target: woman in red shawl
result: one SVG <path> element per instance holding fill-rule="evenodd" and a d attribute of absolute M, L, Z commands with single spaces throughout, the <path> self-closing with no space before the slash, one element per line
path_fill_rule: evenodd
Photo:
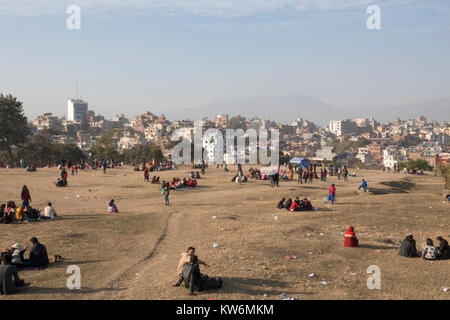
<path fill-rule="evenodd" d="M 347 232 L 345 233 L 344 238 L 344 246 L 347 247 L 356 247 L 358 244 L 358 240 L 355 234 L 353 226 L 350 226 Z"/>

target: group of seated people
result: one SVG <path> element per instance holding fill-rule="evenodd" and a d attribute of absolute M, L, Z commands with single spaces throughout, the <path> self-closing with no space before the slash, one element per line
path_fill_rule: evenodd
<path fill-rule="evenodd" d="M 258 180 L 261 179 L 261 171 L 259 169 L 255 168 L 250 168 L 249 170 L 250 176 L 249 174 L 249 178 Z"/>
<path fill-rule="evenodd" d="M 44 220 L 54 220 L 57 216 L 56 212 L 50 201 L 45 208 L 42 214 L 40 210 L 32 208 L 30 204 L 17 207 L 14 201 L 8 201 L 7 204 L 2 204 L 0 207 L 0 224 L 20 223 L 24 221 L 28 221 L 32 222 Z"/>
<path fill-rule="evenodd" d="M 158 176 L 153 176 L 152 180 L 151 181 L 152 184 L 159 184 L 160 182 L 160 177 Z"/>
<path fill-rule="evenodd" d="M 195 173 L 192 171 L 191 170 L 190 177 L 190 178 L 195 179 L 200 179 L 201 177 L 199 172 L 197 170 Z"/>
<path fill-rule="evenodd" d="M 27 166 L 26 169 L 27 172 L 35 172 L 37 171 L 35 166 L 33 165 L 31 166 Z"/>
<path fill-rule="evenodd" d="M 417 257 L 421 256 L 424 260 L 443 260 L 450 259 L 450 250 L 449 246 L 448 241 L 441 236 L 439 236 L 435 239 L 439 242 L 439 246 L 435 246 L 432 239 L 428 238 L 421 254 L 419 254 L 416 248 L 416 242 L 412 234 L 410 234 L 405 238 L 401 244 L 399 254 L 400 256 L 409 257 Z"/>
<path fill-rule="evenodd" d="M 292 199 L 290 199 L 282 198 L 279 202 L 277 206 L 278 209 L 284 209 L 292 211 L 312 211 L 313 209 L 311 202 L 306 198 L 305 197 L 302 201 L 297 196 L 293 202 Z"/>
<path fill-rule="evenodd" d="M 185 177 L 181 179 L 177 177 L 175 177 L 171 180 L 170 185 L 170 189 L 173 190 L 179 190 L 185 188 L 192 188 L 197 186 L 197 181 L 195 177 L 193 179 L 190 175 L 190 177 L 186 178 Z M 165 181 L 163 181 L 162 186 L 166 185 L 165 184 Z"/>
<path fill-rule="evenodd" d="M 244 175 L 242 176 L 238 174 L 236 174 L 231 180 L 231 182 L 241 183 L 243 182 L 247 182 L 248 180 L 248 178 Z"/>
<path fill-rule="evenodd" d="M 18 271 L 23 269 L 40 270 L 47 268 L 49 261 L 47 251 L 45 246 L 39 242 L 37 238 L 34 237 L 30 240 L 32 244 L 29 253 L 29 258 L 25 260 L 25 253 L 28 247 L 24 247 L 19 243 L 14 244 L 11 248 L 7 248 L 1 252 L 0 279 L 0 294 L 5 295 L 12 294 L 21 291 L 30 284 L 25 283 L 23 279 L 19 278 Z M 61 256 L 55 254 L 55 262 L 63 260 Z"/>

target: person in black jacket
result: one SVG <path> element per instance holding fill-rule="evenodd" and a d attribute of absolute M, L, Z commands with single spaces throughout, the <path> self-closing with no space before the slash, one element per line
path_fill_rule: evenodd
<path fill-rule="evenodd" d="M 401 244 L 400 248 L 399 253 L 400 256 L 409 257 L 416 257 L 418 256 L 416 246 L 416 242 L 413 238 L 413 235 L 408 235 L 405 239 Z"/>
<path fill-rule="evenodd" d="M 278 204 L 277 203 L 277 207 L 278 209 L 282 209 L 284 208 L 285 198 L 282 198 Z"/>
<path fill-rule="evenodd" d="M 439 253 L 438 258 L 441 259 L 450 259 L 450 250 L 449 246 L 448 241 L 441 236 L 438 236 L 437 239 L 439 241 L 439 245 L 438 250 L 439 248 Z"/>
<path fill-rule="evenodd" d="M 29 241 L 31 241 L 33 245 L 30 250 L 29 258 L 31 262 L 31 266 L 35 268 L 40 267 L 44 267 L 48 266 L 49 263 L 48 256 L 46 248 L 43 244 L 39 243 L 38 238 L 34 237 Z"/>

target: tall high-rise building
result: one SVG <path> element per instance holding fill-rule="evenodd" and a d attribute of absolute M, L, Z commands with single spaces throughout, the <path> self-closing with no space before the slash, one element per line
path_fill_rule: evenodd
<path fill-rule="evenodd" d="M 88 103 L 80 99 L 69 99 L 68 102 L 68 115 L 67 120 L 70 121 L 81 121 L 88 111 Z"/>

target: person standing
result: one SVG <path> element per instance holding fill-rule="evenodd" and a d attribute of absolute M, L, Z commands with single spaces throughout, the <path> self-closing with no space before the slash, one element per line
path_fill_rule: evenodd
<path fill-rule="evenodd" d="M 164 194 L 165 205 L 169 205 L 169 201 L 170 187 L 169 183 L 166 183 L 162 190 L 163 196 Z"/>
<path fill-rule="evenodd" d="M 29 191 L 26 185 L 24 185 L 22 189 L 21 196 L 22 202 L 22 206 L 27 207 L 28 207 L 31 201 L 31 196 Z"/>
<path fill-rule="evenodd" d="M 301 165 L 300 165 L 297 167 L 298 181 L 297 180 L 298 184 L 304 184 L 302 183 L 303 175 L 303 169 Z"/>
<path fill-rule="evenodd" d="M 334 204 L 335 200 L 336 193 L 336 189 L 335 184 L 332 184 L 329 189 L 329 199 L 331 202 L 331 204 Z"/>

